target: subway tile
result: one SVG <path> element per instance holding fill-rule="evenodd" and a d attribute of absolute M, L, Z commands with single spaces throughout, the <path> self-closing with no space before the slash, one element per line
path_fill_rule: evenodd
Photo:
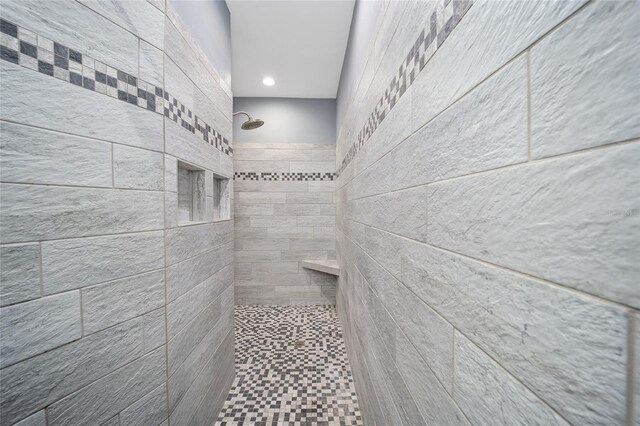
<path fill-rule="evenodd" d="M 84 334 L 90 334 L 116 324 L 153 310 L 164 305 L 164 271 L 157 271 L 118 280 L 108 283 L 82 289 L 82 313 Z"/>
<path fill-rule="evenodd" d="M 407 240 L 402 240 L 399 253 L 401 268 L 399 278 L 414 292 L 464 335 L 472 337 L 472 342 L 489 354 L 513 375 L 527 386 L 568 421 L 584 424 L 622 423 L 624 418 L 626 371 L 626 332 L 627 312 L 616 305 L 601 302 L 597 299 L 434 248 Z"/>
<path fill-rule="evenodd" d="M 274 204 L 258 204 L 242 202 L 236 202 L 234 210 L 234 215 L 236 218 L 249 216 L 264 215 L 270 215 L 274 214 Z"/>
<path fill-rule="evenodd" d="M 470 424 L 460 409 L 436 377 L 433 371 L 421 357 L 415 348 L 399 329 L 395 332 L 395 361 L 399 372 L 416 402 L 426 423 L 431 424 L 454 425 L 466 425 Z"/>
<path fill-rule="evenodd" d="M 238 146 L 242 144 L 234 144 L 234 160 L 236 161 L 243 160 L 241 161 L 247 160 L 251 161 L 260 160 L 265 160 L 265 154 L 266 150 L 260 149 L 245 149 Z"/>
<path fill-rule="evenodd" d="M 266 274 L 285 274 L 298 273 L 299 268 L 298 266 L 298 262 L 274 262 L 270 263 L 258 263 L 252 264 L 251 270 L 253 274 L 257 275 Z"/>
<path fill-rule="evenodd" d="M 570 425 L 565 420 L 552 410 L 534 394 L 459 332 L 455 335 L 455 399 L 473 424 L 493 424 L 500 425 L 529 424 L 533 422 L 542 425 Z"/>
<path fill-rule="evenodd" d="M 311 161 L 316 162 L 326 162 L 333 165 L 329 170 L 335 169 L 335 165 L 336 157 L 335 147 L 332 149 L 321 149 L 323 150 L 314 149 L 311 153 Z"/>
<path fill-rule="evenodd" d="M 168 372 L 169 376 L 173 375 L 177 370 L 188 358 L 194 348 L 207 334 L 210 330 L 211 326 L 221 320 L 228 307 L 226 304 L 228 293 L 233 299 L 233 287 L 228 287 L 223 294 L 208 305 L 203 309 L 172 338 L 168 343 Z"/>
<path fill-rule="evenodd" d="M 167 230 L 166 235 L 166 246 L 167 266 L 201 254 L 214 248 L 232 241 L 233 237 L 234 224 L 230 221 L 220 222 L 188 226 Z"/>
<path fill-rule="evenodd" d="M 145 354 L 165 344 L 166 342 L 166 333 L 165 326 L 166 322 L 165 313 L 165 306 L 145 314 L 142 319 L 143 321 L 143 328 L 144 348 Z"/>
<path fill-rule="evenodd" d="M 171 266 L 167 270 L 167 301 L 173 301 L 178 297 L 210 277 L 223 268 L 233 262 L 233 258 L 234 252 L 232 251 L 233 243 L 230 242 Z"/>
<path fill-rule="evenodd" d="M 289 198 L 288 198 L 290 194 L 286 193 L 280 193 L 272 192 L 274 193 L 251 192 L 237 192 L 235 195 L 237 202 L 241 203 L 264 204 L 283 204 L 289 202 Z"/>
<path fill-rule="evenodd" d="M 31 243 L 29 244 L 6 245 L 0 246 L 0 264 L 3 266 L 0 269 L 0 306 L 26 301 L 40 297 L 41 293 L 41 288 L 40 247 L 38 243 Z"/>
<path fill-rule="evenodd" d="M 165 349 L 162 347 L 149 354 L 107 375 L 48 407 L 48 421 L 50 425 L 87 424 L 98 424 L 109 419 L 113 416 L 162 384 L 165 377 Z"/>
<path fill-rule="evenodd" d="M 113 160 L 114 186 L 118 188 L 154 190 L 162 190 L 164 187 L 163 177 L 164 171 L 163 154 L 154 152 L 120 145 L 113 145 Z"/>
<path fill-rule="evenodd" d="M 147 232 L 146 233 L 115 235 L 109 236 L 75 239 L 69 239 L 42 243 L 42 260 L 43 286 L 45 294 L 80 288 L 156 269 L 163 267 L 163 232 Z"/>
<path fill-rule="evenodd" d="M 172 122 L 167 118 L 165 118 L 165 152 L 168 154 L 192 164 L 200 168 L 204 168 L 215 172 L 219 170 L 220 166 L 220 162 L 221 152 L 213 146 L 206 143 L 199 137 Z"/>
<path fill-rule="evenodd" d="M 308 192 L 333 192 L 335 189 L 335 181 L 308 181 Z"/>
<path fill-rule="evenodd" d="M 119 425 L 125 426 L 130 425 L 139 425 L 148 424 L 159 425 L 168 417 L 167 406 L 167 387 L 164 382 L 162 385 L 150 392 L 150 393 L 123 410 L 119 415 Z"/>
<path fill-rule="evenodd" d="M 268 237 L 273 238 L 291 238 L 312 239 L 314 236 L 314 227 L 299 227 L 295 226 L 270 226 L 268 229 Z"/>
<path fill-rule="evenodd" d="M 314 239 L 290 239 L 290 250 L 294 251 L 335 250 L 335 238 L 322 239 L 316 238 Z"/>
<path fill-rule="evenodd" d="M 236 289 L 243 286 L 255 286 L 259 285 L 266 286 L 309 286 L 310 280 L 307 274 L 297 272 L 297 269 L 295 273 L 268 273 L 270 274 L 252 272 L 251 276 L 247 276 L 240 278 L 236 278 L 235 283 Z"/>
<path fill-rule="evenodd" d="M 233 283 L 233 265 L 228 265 L 167 305 L 167 335 L 170 340 L 203 309 L 216 299 L 225 290 Z"/>
<path fill-rule="evenodd" d="M 263 160 L 270 161 L 312 161 L 312 149 L 264 149 Z M 290 171 L 296 171 L 295 169 Z"/>
<path fill-rule="evenodd" d="M 450 105 L 468 91 L 506 63 L 584 4 L 584 0 L 572 0 L 561 2 L 549 2 L 541 5 L 528 2 L 478 2 L 473 5 L 461 23 L 427 64 L 416 79 L 412 87 L 412 118 L 411 129 L 416 130 Z"/>
<path fill-rule="evenodd" d="M 635 169 L 640 157 L 640 144 L 634 143 L 581 154 L 529 164 L 510 169 L 432 185 L 427 196 L 428 240 L 431 244 L 553 281 L 564 285 L 636 307 L 640 307 L 640 296 L 635 278 L 640 275 L 640 266 L 636 260 L 639 248 L 634 230 L 640 230 L 640 218 L 635 200 L 640 186 L 640 176 Z"/>
<path fill-rule="evenodd" d="M 333 172 L 335 169 L 335 161 L 306 161 L 308 162 L 300 161 L 291 161 L 290 163 L 289 170 L 292 172 Z"/>
<path fill-rule="evenodd" d="M 80 137 L 2 122 L 0 127 L 3 137 L 0 143 L 0 175 L 3 182 L 108 187 L 112 187 L 111 144 L 103 142 Z"/>
<path fill-rule="evenodd" d="M 139 57 L 140 61 L 139 68 L 139 78 L 149 82 L 159 87 L 164 87 L 164 83 L 163 72 L 164 68 L 163 61 L 163 55 L 162 51 L 141 39 L 140 41 L 140 50 Z"/>
<path fill-rule="evenodd" d="M 335 205 L 331 204 L 315 204 L 299 203 L 297 202 L 294 204 L 287 202 L 287 204 L 273 204 L 273 214 L 277 215 L 292 216 L 326 216 L 335 215 L 336 209 Z M 328 196 L 322 196 L 327 199 L 328 199 Z"/>
<path fill-rule="evenodd" d="M 163 26 L 164 14 L 149 3 L 144 1 L 123 2 L 113 1 L 85 0 L 80 0 L 80 2 L 88 7 L 121 27 L 161 49 L 163 48 Z"/>
<path fill-rule="evenodd" d="M 249 226 L 254 227 L 291 227 L 295 228 L 297 221 L 295 216 L 250 216 Z M 278 235 L 278 238 L 285 238 L 285 235 Z"/>
<path fill-rule="evenodd" d="M 327 216 L 300 216 L 296 217 L 297 226 L 305 227 L 308 226 L 331 226 L 335 225 L 335 215 L 329 215 Z"/>
<path fill-rule="evenodd" d="M 3 184 L 0 198 L 4 206 L 1 214 L 3 225 L 3 242 L 15 242 L 76 237 L 101 234 L 151 230 L 163 228 L 162 206 L 163 198 L 161 193 L 125 191 L 106 189 L 92 189 L 44 186 Z"/>
<path fill-rule="evenodd" d="M 286 193 L 286 203 L 307 204 L 333 204 L 333 194 L 328 192 L 318 192 L 314 193 L 310 192 L 302 192 L 300 193 Z"/>
<path fill-rule="evenodd" d="M 130 321 L 94 334 L 13 365 L 2 370 L 3 380 L 7 386 L 0 387 L 0 408 L 0 416 L 3 422 L 8 424 L 25 418 L 32 412 L 45 407 L 132 361 L 143 354 L 142 339 L 142 321 L 137 318 Z"/>
<path fill-rule="evenodd" d="M 101 16 L 78 2 L 69 3 L 63 7 L 54 2 L 43 3 L 37 0 L 17 0 L 3 2 L 3 18 L 33 31 L 37 30 L 40 35 L 80 51 L 86 52 L 89 56 L 129 73 L 137 73 L 138 57 L 138 40 L 136 36 L 112 22 L 113 16 Z M 118 3 L 108 3 L 117 8 Z M 108 2 L 94 2 L 102 4 Z"/>
<path fill-rule="evenodd" d="M 280 261 L 280 251 L 276 250 L 248 250 L 244 249 L 242 250 L 237 250 L 234 252 L 235 258 L 235 262 L 263 262 Z"/>
<path fill-rule="evenodd" d="M 186 425 L 195 424 L 190 421 L 197 413 L 197 408 L 199 404 L 207 394 L 207 390 L 218 383 L 218 378 L 225 375 L 227 370 L 233 365 L 233 350 L 231 344 L 224 344 L 208 360 L 201 372 L 178 403 L 170 414 L 170 424 L 175 425 Z M 226 342 L 229 338 L 227 335 Z M 206 400 L 203 404 L 207 404 Z M 227 365 L 227 368 L 222 367 Z"/>
<path fill-rule="evenodd" d="M 289 250 L 289 239 L 285 238 L 254 239 L 244 238 L 237 238 L 235 241 L 235 250 L 240 251 L 264 251 L 285 250 Z"/>
<path fill-rule="evenodd" d="M 640 104 L 640 63 L 633 53 L 640 40 L 640 30 L 636 24 L 640 18 L 640 10 L 631 2 L 603 2 L 589 5 L 531 49 L 531 102 L 532 138 L 531 151 L 533 158 L 540 158 L 640 137 L 640 121 L 635 110 L 628 106 Z"/>
<path fill-rule="evenodd" d="M 0 366 L 3 368 L 75 340 L 81 338 L 80 297 L 79 292 L 73 291 L 1 308 L 0 309 L 0 328 L 2 336 L 2 344 L 0 348 Z"/>
<path fill-rule="evenodd" d="M 311 182 L 303 181 L 260 181 L 240 180 L 236 180 L 234 188 L 235 192 L 306 192 Z"/>
<path fill-rule="evenodd" d="M 169 390 L 169 410 L 174 411 L 189 390 L 192 385 L 202 374 L 204 368 L 217 351 L 226 349 L 226 345 L 229 343 L 232 327 L 233 309 L 227 309 L 223 314 L 219 322 L 212 325 L 202 340 L 195 345 L 192 352 L 188 356 L 185 361 L 169 378 L 168 382 Z"/>
<path fill-rule="evenodd" d="M 236 160 L 234 163 L 234 172 L 251 172 L 255 171 L 266 172 L 290 172 L 289 164 L 290 166 L 290 161 L 249 161 Z"/>
<path fill-rule="evenodd" d="M 396 148 L 356 179 L 356 193 L 363 196 L 409 187 L 526 161 L 528 154 L 526 56 L 522 56 L 468 94 Z"/>
<path fill-rule="evenodd" d="M 0 88 L 3 94 L 3 105 L 0 116 L 3 120 L 28 123 L 33 126 L 109 141 L 160 151 L 163 147 L 162 128 L 162 116 L 107 96 L 100 96 L 91 91 L 78 87 L 70 87 L 68 82 L 57 79 L 53 79 L 41 73 L 35 73 L 5 61 L 0 61 Z M 47 98 L 48 102 L 42 102 L 42 96 Z M 29 87 L 30 91 L 24 91 L 23 87 Z M 79 121 L 84 125 L 78 126 Z M 179 126 L 167 126 L 173 128 Z"/>

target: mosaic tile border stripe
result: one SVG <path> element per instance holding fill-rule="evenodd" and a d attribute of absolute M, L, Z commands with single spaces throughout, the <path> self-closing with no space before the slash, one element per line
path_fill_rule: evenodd
<path fill-rule="evenodd" d="M 253 181 L 331 181 L 335 180 L 335 173 L 331 172 L 234 172 L 234 180 Z"/>
<path fill-rule="evenodd" d="M 232 155 L 233 150 L 228 139 L 208 124 L 173 96 L 161 87 L 153 84 L 103 63 L 80 52 L 6 20 L 0 18 L 0 59 L 113 98 L 139 107 L 158 114 L 163 115 L 197 136 L 226 155 Z"/>
<path fill-rule="evenodd" d="M 475 0 L 443 0 L 442 19 L 438 20 L 438 10 L 434 11 L 430 18 L 430 24 L 428 28 L 422 30 L 400 67 L 374 109 L 358 134 L 357 139 L 353 143 L 343 159 L 339 168 L 336 173 L 337 177 L 341 174 L 368 140 L 412 84 L 417 76 L 424 68 L 428 61 L 460 22 Z"/>

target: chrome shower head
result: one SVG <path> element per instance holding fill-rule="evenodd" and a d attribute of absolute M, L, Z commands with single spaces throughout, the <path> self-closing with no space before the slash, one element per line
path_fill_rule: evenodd
<path fill-rule="evenodd" d="M 264 121 L 259 119 L 250 119 L 241 124 L 241 128 L 244 130 L 252 130 L 261 127 L 264 123 Z"/>
<path fill-rule="evenodd" d="M 239 111 L 234 113 L 233 112 L 233 116 L 240 114 L 243 114 L 247 116 L 248 120 L 241 124 L 241 129 L 246 130 L 252 130 L 260 127 L 264 125 L 264 121 L 260 119 L 256 119 L 252 118 L 249 114 L 243 111 Z"/>

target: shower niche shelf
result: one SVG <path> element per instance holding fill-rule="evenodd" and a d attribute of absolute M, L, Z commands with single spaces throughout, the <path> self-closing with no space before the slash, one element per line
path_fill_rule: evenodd
<path fill-rule="evenodd" d="M 340 270 L 338 262 L 335 260 L 306 260 L 301 262 L 301 266 L 304 268 L 318 271 L 326 273 L 331 275 L 340 276 Z"/>
<path fill-rule="evenodd" d="M 177 170 L 178 188 L 178 225 L 186 225 L 205 221 L 206 211 L 205 171 L 188 164 L 179 161 Z"/>

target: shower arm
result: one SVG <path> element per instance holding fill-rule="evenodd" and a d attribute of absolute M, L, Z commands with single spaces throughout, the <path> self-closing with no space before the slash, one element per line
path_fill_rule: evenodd
<path fill-rule="evenodd" d="M 235 116 L 241 114 L 243 114 L 247 116 L 248 120 L 252 120 L 252 118 L 247 112 L 243 111 L 237 111 L 239 112 L 235 112 L 231 115 Z"/>

